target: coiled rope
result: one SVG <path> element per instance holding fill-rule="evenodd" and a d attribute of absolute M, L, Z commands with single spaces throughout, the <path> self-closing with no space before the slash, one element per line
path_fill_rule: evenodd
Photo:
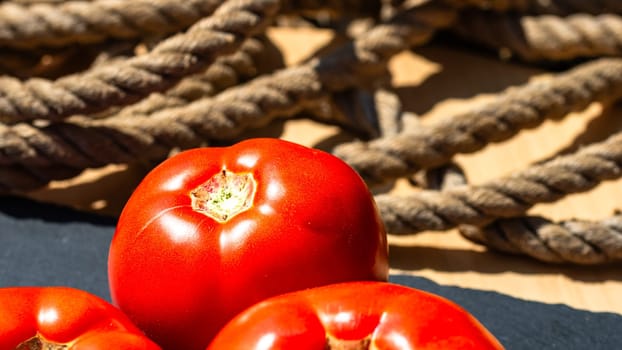
<path fill-rule="evenodd" d="M 132 1 L 0 1 L 0 68 L 17 74 L 0 76 L 0 191 L 18 194 L 45 186 L 54 180 L 72 178 L 89 168 L 140 162 L 155 164 L 176 150 L 227 142 L 243 132 L 320 107 L 323 120 L 349 128 L 364 120 L 377 129 L 364 140 L 340 144 L 333 152 L 360 173 L 370 186 L 446 167 L 456 154 L 477 152 L 492 143 L 508 140 L 524 129 L 536 128 L 549 119 L 559 119 L 596 103 L 607 107 L 622 98 L 621 5 L 620 1 L 536 0 L 396 0 L 380 1 L 324 0 Z M 553 263 L 602 264 L 622 260 L 622 216 L 618 213 L 602 221 L 568 220 L 554 222 L 542 217 L 525 215 L 534 204 L 556 201 L 568 195 L 592 189 L 601 182 L 622 177 L 622 134 L 616 133 L 606 140 L 482 184 L 470 185 L 456 172 L 442 185 L 408 194 L 378 194 L 375 198 L 389 233 L 406 234 L 457 227 L 465 238 L 497 250 Z M 395 55 L 430 42 L 439 32 L 501 51 L 503 59 L 540 64 L 561 63 L 569 69 L 499 92 L 488 104 L 430 125 L 404 122 L 398 98 L 390 92 L 389 62 Z M 342 31 L 359 19 L 367 21 L 345 43 L 298 64 L 282 68 L 271 54 L 266 29 L 279 25 L 284 17 L 301 19 L 299 23 Z M 56 78 L 37 77 L 37 66 L 51 60 L 51 67 L 63 68 L 80 57 L 81 50 L 103 51 L 82 69 Z"/>

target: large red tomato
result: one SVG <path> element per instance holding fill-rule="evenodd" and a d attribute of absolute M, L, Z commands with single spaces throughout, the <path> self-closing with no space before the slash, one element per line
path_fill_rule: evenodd
<path fill-rule="evenodd" d="M 245 310 L 228 323 L 214 339 L 207 350 L 316 350 L 337 349 L 364 350 L 368 349 L 393 350 L 413 349 L 422 350 L 442 349 L 463 350 L 486 350 L 503 349 L 502 345 L 479 321 L 458 305 L 437 295 L 404 286 L 382 282 L 346 282 L 280 295 L 263 301 Z"/>
<path fill-rule="evenodd" d="M 109 277 L 112 299 L 137 325 L 166 349 L 203 350 L 214 335 L 228 320 L 248 306 L 268 297 L 285 292 L 348 280 L 387 280 L 388 272 L 386 235 L 370 192 L 358 174 L 341 160 L 325 152 L 278 139 L 248 139 L 230 147 L 201 148 L 185 151 L 169 158 L 152 170 L 139 185 L 129 199 L 119 219 L 109 252 Z"/>
<path fill-rule="evenodd" d="M 158 350 L 161 348 L 150 340 L 119 310 L 104 300 L 85 291 L 64 287 L 13 287 L 0 289 L 0 350 L 106 350 L 110 349 L 127 350 Z"/>

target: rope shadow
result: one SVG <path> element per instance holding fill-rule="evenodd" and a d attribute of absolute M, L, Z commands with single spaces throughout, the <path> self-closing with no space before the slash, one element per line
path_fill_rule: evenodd
<path fill-rule="evenodd" d="M 485 274 L 498 274 L 510 271 L 527 275 L 552 274 L 563 275 L 571 279 L 588 283 L 599 283 L 605 281 L 622 281 L 622 275 L 620 271 L 622 264 L 618 263 L 614 264 L 593 266 L 581 266 L 566 264 L 549 264 L 537 261 L 527 256 L 504 254 L 489 250 L 479 252 L 474 250 L 450 248 L 445 247 L 441 248 L 425 246 L 407 246 L 391 244 L 389 249 L 390 267 L 402 270 L 415 271 L 422 269 L 429 269 L 446 272 L 467 272 L 472 271 Z"/>
<path fill-rule="evenodd" d="M 489 93 L 497 93 L 511 86 L 524 84 L 535 75 L 546 73 L 543 69 L 500 60 L 496 58 L 484 55 L 472 48 L 450 46 L 442 42 L 434 42 L 416 49 L 412 52 L 441 67 L 440 71 L 428 77 L 419 85 L 396 86 L 394 90 L 403 102 L 404 109 L 419 114 L 423 114 L 429 111 L 440 101 L 451 99 L 470 99 L 478 95 Z"/>
<path fill-rule="evenodd" d="M 622 124 L 619 119 L 622 114 L 622 103 L 618 102 L 610 106 L 604 107 L 601 113 L 587 122 L 582 131 L 578 134 L 564 146 L 562 146 L 556 154 L 538 161 L 538 163 L 543 163 L 559 155 L 569 154 L 574 153 L 584 146 L 594 143 L 606 140 L 608 137 L 617 132 L 622 131 Z"/>

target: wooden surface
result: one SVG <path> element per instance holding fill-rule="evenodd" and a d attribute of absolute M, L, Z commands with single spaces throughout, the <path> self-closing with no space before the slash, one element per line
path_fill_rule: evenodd
<path fill-rule="evenodd" d="M 390 237 L 390 254 L 393 271 L 423 276 L 442 284 L 497 291 L 522 299 L 552 303 L 562 303 L 579 309 L 622 313 L 622 264 L 596 267 L 582 267 L 543 264 L 526 257 L 510 256 L 491 252 L 462 238 L 457 231 L 427 232 L 406 237 Z M 423 123 L 431 123 L 440 118 L 448 117 L 479 103 L 483 103 L 493 95 L 510 86 L 523 84 L 532 79 L 546 77 L 547 72 L 537 67 L 504 62 L 489 54 L 440 42 L 435 43 L 401 54 L 390 62 L 394 86 L 406 110 L 418 113 Z M 523 168 L 532 163 L 601 139 L 620 127 L 619 117 L 622 112 L 620 106 L 604 109 L 597 103 L 580 112 L 557 121 L 550 121 L 535 129 L 524 131 L 509 141 L 492 145 L 477 153 L 457 156 L 456 160 L 466 171 L 470 183 L 479 183 Z M 104 169 L 88 171 L 76 179 L 51 184 L 48 188 L 28 194 L 33 198 L 72 205 L 81 209 L 115 215 L 119 212 L 132 189 L 147 170 L 139 167 L 111 166 Z M 555 220 L 572 218 L 593 219 L 603 218 L 622 208 L 622 181 L 610 181 L 589 192 L 570 196 L 555 203 L 535 206 L 530 213 L 538 213 Z M 335 127 L 302 119 L 273 124 L 266 128 L 250 132 L 247 136 L 276 136 L 303 144 L 328 150 L 337 142 L 353 138 Z M 306 29 L 274 29 L 268 33 L 284 53 L 285 62 L 290 65 L 301 61 L 331 39 L 331 32 Z M 409 191 L 414 190 L 405 182 L 398 181 L 389 191 Z"/>

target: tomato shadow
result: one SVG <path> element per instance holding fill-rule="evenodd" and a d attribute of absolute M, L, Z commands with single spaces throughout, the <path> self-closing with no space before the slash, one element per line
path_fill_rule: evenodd
<path fill-rule="evenodd" d="M 109 245 L 117 222 L 112 218 L 75 210 L 61 205 L 40 202 L 30 199 L 20 197 L 2 196 L 0 200 L 0 270 L 0 286 L 41 286 L 60 285 L 82 289 L 108 299 L 108 290 L 106 264 Z"/>
<path fill-rule="evenodd" d="M 65 180 L 58 186 L 48 186 L 19 195 L 44 203 L 48 203 L 70 208 L 86 213 L 90 213 L 112 218 L 118 217 L 130 195 L 143 178 L 156 164 L 140 164 L 136 163 L 123 166 L 112 166 L 88 170 L 74 178 Z"/>
<path fill-rule="evenodd" d="M 18 219 L 28 221 L 35 221 L 62 223 L 81 222 L 101 226 L 113 226 L 116 222 L 116 218 L 109 216 L 97 214 L 78 210 L 62 204 L 42 202 L 34 199 L 9 195 L 4 196 L 0 196 L 0 216 L 8 218 Z M 4 232 L 6 227 L 0 228 L 0 232 Z"/>
<path fill-rule="evenodd" d="M 620 270 L 622 266 L 621 262 L 595 266 L 582 266 L 567 264 L 552 264 L 539 261 L 527 256 L 507 254 L 490 250 L 479 251 L 475 250 L 458 248 L 442 248 L 426 246 L 407 246 L 391 244 L 389 250 L 390 266 L 396 269 L 415 272 L 424 269 L 447 272 L 467 272 L 472 271 L 485 274 L 501 274 L 509 271 L 527 275 L 550 274 L 560 274 L 574 280 L 590 283 L 598 283 L 609 280 L 622 281 Z"/>
<path fill-rule="evenodd" d="M 429 292 L 451 300 L 465 309 L 477 319 L 505 346 L 510 349 L 613 349 L 622 343 L 622 315 L 608 312 L 593 312 L 577 309 L 561 304 L 550 304 L 519 299 L 500 293 L 452 286 L 440 285 L 426 278 L 403 275 L 392 275 L 389 281 Z"/>

